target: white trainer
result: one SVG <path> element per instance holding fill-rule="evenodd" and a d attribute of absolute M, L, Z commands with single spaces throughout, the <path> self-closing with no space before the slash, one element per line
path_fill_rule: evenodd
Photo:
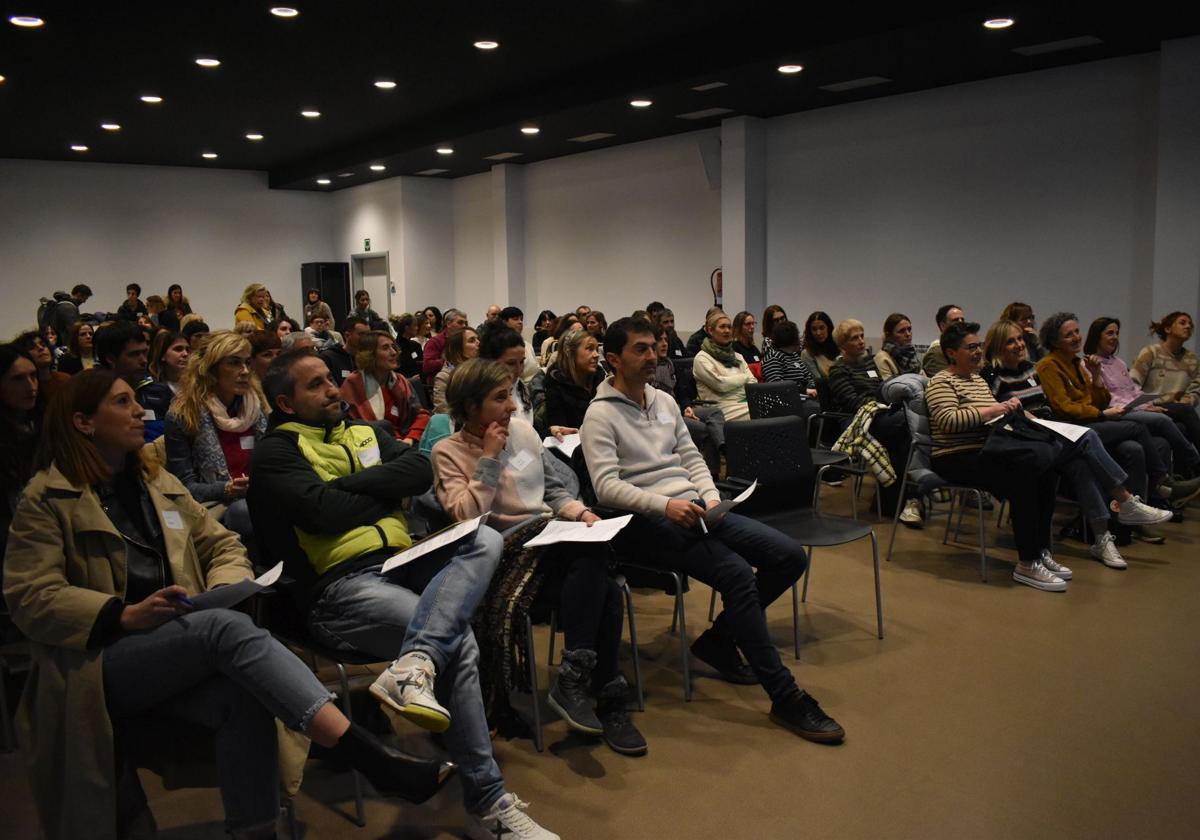
<path fill-rule="evenodd" d="M 1070 580 L 1073 575 L 1072 570 L 1056 561 L 1048 549 L 1043 549 L 1040 559 L 1043 566 L 1051 573 L 1057 576 L 1063 580 Z"/>
<path fill-rule="evenodd" d="M 1173 515 L 1172 511 L 1159 509 L 1145 504 L 1138 496 L 1134 495 L 1118 506 L 1118 521 L 1125 525 L 1150 525 L 1159 524 L 1171 519 Z"/>
<path fill-rule="evenodd" d="M 918 528 L 922 527 L 923 523 L 919 501 L 915 499 L 910 499 L 906 503 L 902 511 L 899 516 L 899 521 L 909 527 Z"/>
<path fill-rule="evenodd" d="M 1027 566 L 1021 563 L 1017 564 L 1013 574 L 1014 581 L 1045 591 L 1064 592 L 1068 589 L 1066 581 L 1049 571 L 1039 560 Z"/>
<path fill-rule="evenodd" d="M 1110 568 L 1123 570 L 1127 568 L 1127 563 L 1116 548 L 1114 536 L 1109 532 L 1105 532 L 1089 549 L 1092 556 Z"/>
<path fill-rule="evenodd" d="M 547 830 L 535 822 L 525 811 L 528 807 L 528 803 L 521 801 L 515 794 L 506 793 L 482 815 L 468 813 L 466 824 L 466 835 L 474 840 L 560 840 L 559 835 Z"/>
<path fill-rule="evenodd" d="M 423 653 L 414 651 L 404 655 L 389 666 L 370 687 L 370 694 L 379 701 L 422 728 L 439 733 L 448 729 L 451 719 L 450 712 L 436 700 L 434 693 L 435 666 L 431 659 Z"/>

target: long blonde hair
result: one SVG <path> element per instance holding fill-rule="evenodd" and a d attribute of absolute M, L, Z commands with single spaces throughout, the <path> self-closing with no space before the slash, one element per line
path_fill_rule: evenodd
<path fill-rule="evenodd" d="M 257 308 L 251 300 L 261 293 L 266 291 L 265 285 L 258 283 L 250 283 L 244 290 L 241 298 L 241 302 L 249 305 L 253 308 Z"/>
<path fill-rule="evenodd" d="M 201 417 L 209 410 L 207 406 L 209 398 L 215 395 L 217 379 L 216 369 L 224 359 L 234 355 L 251 356 L 251 344 L 245 336 L 228 330 L 211 332 L 209 340 L 190 356 L 187 367 L 181 376 L 179 391 L 172 402 L 170 411 L 187 434 L 194 435 L 198 430 Z M 265 409 L 267 403 L 256 377 L 251 376 L 250 388 Z"/>

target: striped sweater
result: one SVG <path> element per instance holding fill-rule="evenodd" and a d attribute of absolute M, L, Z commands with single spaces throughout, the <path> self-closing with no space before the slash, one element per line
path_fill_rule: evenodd
<path fill-rule="evenodd" d="M 852 362 L 840 355 L 829 372 L 828 379 L 830 394 L 830 410 L 854 414 L 864 405 L 872 401 L 880 401 L 880 393 L 883 380 L 876 367 L 872 352 L 868 349 L 856 360 Z"/>
<path fill-rule="evenodd" d="M 969 378 L 963 378 L 948 368 L 936 374 L 930 381 L 926 391 L 926 399 L 933 442 L 933 457 L 982 448 L 988 434 L 979 409 L 996 403 L 989 386 L 979 374 L 971 374 Z"/>
<path fill-rule="evenodd" d="M 771 346 L 762 360 L 762 372 L 765 381 L 770 382 L 788 381 L 795 382 L 802 391 L 817 388 L 814 376 L 807 364 L 803 361 L 800 353 L 787 351 Z"/>

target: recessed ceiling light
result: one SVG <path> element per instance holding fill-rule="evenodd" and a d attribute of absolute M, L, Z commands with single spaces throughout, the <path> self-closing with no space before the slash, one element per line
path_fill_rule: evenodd
<path fill-rule="evenodd" d="M 6 79 L 6 77 L 2 75 L 0 75 L 0 83 L 3 83 Z"/>
<path fill-rule="evenodd" d="M 319 185 L 327 185 L 331 184 L 331 180 L 327 178 L 318 178 L 315 182 Z"/>
<path fill-rule="evenodd" d="M 436 150 L 438 154 L 443 155 L 450 155 L 454 153 L 454 149 L 450 147 L 438 147 Z"/>
<path fill-rule="evenodd" d="M 141 101 L 148 104 L 159 104 L 163 102 L 163 98 L 161 96 L 153 95 L 144 95 L 140 97 Z"/>
<path fill-rule="evenodd" d="M 1005 29 L 1013 26 L 1014 22 L 1013 18 L 996 18 L 987 20 L 983 24 L 983 26 L 988 29 L 994 30 Z"/>
<path fill-rule="evenodd" d="M 785 64 L 778 67 L 778 72 L 785 74 L 795 74 L 800 73 L 804 69 L 802 65 L 794 64 Z"/>
<path fill-rule="evenodd" d="M 9 21 L 16 26 L 26 28 L 33 28 L 40 27 L 44 24 L 44 20 L 40 18 L 32 16 L 22 16 L 18 15 L 9 17 Z"/>
<path fill-rule="evenodd" d="M 395 81 L 381 79 L 374 82 L 374 86 L 383 90 L 389 90 L 394 89 L 397 85 Z"/>
<path fill-rule="evenodd" d="M 520 130 L 522 134 L 531 135 L 535 135 L 539 133 L 541 129 L 536 126 L 523 126 Z"/>
<path fill-rule="evenodd" d="M 491 40 L 480 40 L 473 43 L 473 45 L 478 49 L 483 50 L 493 50 L 498 48 L 499 44 L 497 41 Z"/>
<path fill-rule="evenodd" d="M 343 172 L 338 174 L 338 178 L 344 178 L 351 177 L 355 174 L 352 172 Z"/>
<path fill-rule="evenodd" d="M 80 144 L 75 144 L 70 146 L 70 150 L 77 152 L 86 152 L 90 149 L 88 146 Z"/>
<path fill-rule="evenodd" d="M 386 170 L 386 166 L 382 164 L 373 164 L 368 167 L 373 171 L 380 172 Z"/>
<path fill-rule="evenodd" d="M 206 68 L 214 68 L 220 66 L 221 62 L 217 59 L 208 57 L 203 57 L 195 59 L 195 63 L 200 66 Z"/>
<path fill-rule="evenodd" d="M 122 128 L 118 123 L 104 122 L 106 123 L 101 123 L 100 127 L 104 130 L 113 132 L 118 131 Z"/>
<path fill-rule="evenodd" d="M 263 139 L 264 135 L 257 133 L 249 133 L 245 135 L 246 139 L 253 141 L 259 141 Z"/>
<path fill-rule="evenodd" d="M 635 99 L 630 101 L 630 106 L 637 108 L 646 108 L 652 106 L 652 101 L 647 99 Z"/>
<path fill-rule="evenodd" d="M 299 12 L 297 9 L 289 7 L 272 7 L 269 12 L 276 17 L 285 18 L 293 18 L 298 16 Z"/>
<path fill-rule="evenodd" d="M 303 117 L 312 119 L 319 118 L 321 115 L 320 111 L 311 109 L 307 109 L 300 112 Z"/>
<path fill-rule="evenodd" d="M 213 152 L 203 152 L 201 156 L 205 159 L 209 159 L 210 160 L 218 158 L 218 154 Z"/>

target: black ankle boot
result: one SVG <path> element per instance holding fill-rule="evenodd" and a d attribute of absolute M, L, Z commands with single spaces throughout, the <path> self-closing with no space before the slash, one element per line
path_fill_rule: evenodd
<path fill-rule="evenodd" d="M 596 715 L 588 689 L 591 682 L 591 673 L 598 657 L 594 651 L 585 649 L 562 650 L 562 663 L 556 680 L 548 695 L 548 703 L 567 723 L 572 729 L 591 735 L 600 735 L 604 731 L 602 723 Z"/>
<path fill-rule="evenodd" d="M 356 723 L 351 723 L 349 728 L 330 752 L 335 756 L 347 762 L 364 775 L 376 790 L 383 795 L 399 797 L 414 803 L 424 802 L 437 792 L 454 770 L 452 763 L 417 758 L 388 746 L 367 730 Z"/>

